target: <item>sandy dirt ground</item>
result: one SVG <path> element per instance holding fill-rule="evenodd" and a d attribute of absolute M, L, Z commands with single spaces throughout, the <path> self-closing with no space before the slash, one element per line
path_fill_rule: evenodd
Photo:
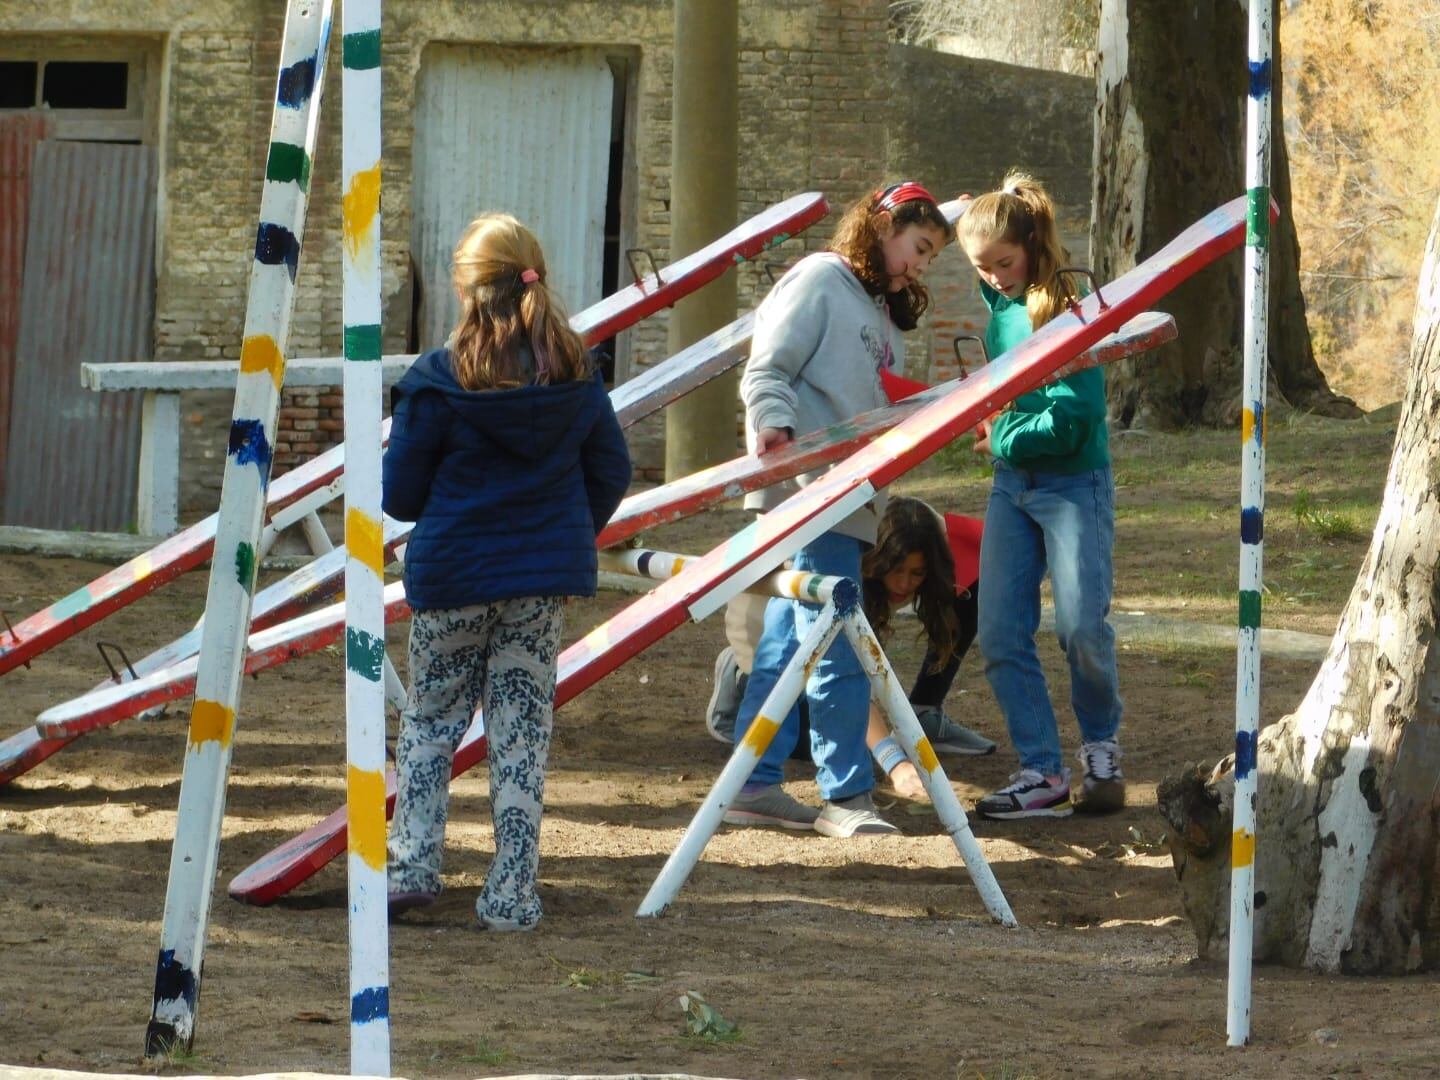
<path fill-rule="evenodd" d="M 1156 782 L 1186 762 L 1217 760 L 1232 742 L 1234 653 L 1170 647 L 1121 649 L 1130 807 L 1112 818 L 974 825 L 1022 927 L 1008 931 L 991 922 L 931 810 L 876 792 L 903 836 L 845 840 L 753 830 L 722 830 L 666 918 L 637 921 L 635 909 L 725 759 L 701 723 L 721 627 L 688 625 L 573 702 L 558 717 L 543 836 L 544 923 L 529 936 L 478 931 L 472 909 L 492 848 L 484 768 L 455 784 L 442 901 L 392 927 L 393 1064 L 396 1075 L 454 1077 L 539 1072 L 683 1072 L 722 1077 L 1425 1076 L 1440 1073 L 1440 986 L 1435 977 L 1344 979 L 1262 967 L 1256 974 L 1253 1046 L 1226 1050 L 1224 962 L 1197 962 L 1153 809 Z M 150 1004 L 184 745 L 185 708 L 157 720 L 127 722 L 83 739 L 0 792 L 0 1063 L 119 1072 L 137 1071 Z M 230 901 L 224 885 L 258 856 L 343 802 L 342 658 L 332 649 L 245 682 L 194 1049 L 168 1072 L 347 1071 L 346 885 L 338 862 L 268 909 Z M 0 681 L 6 736 L 46 707 L 83 692 L 104 675 L 94 641 L 119 640 L 133 656 L 176 636 L 202 612 L 204 573 L 170 585 Z M 997 711 L 972 655 L 948 703 L 951 713 L 1003 742 L 999 755 L 944 762 L 966 808 L 1014 767 Z M 9 555 L 0 559 L 0 608 L 24 616 L 102 572 L 100 564 Z M 1272 659 L 1264 668 L 1268 721 L 1298 701 L 1316 664 Z M 696 991 L 741 1031 L 716 1043 L 689 1036 L 677 997 Z M 626 601 L 613 594 L 569 608 L 571 639 Z M 892 642 L 892 659 L 907 679 L 919 659 L 907 621 Z M 1042 651 L 1059 700 L 1065 686 L 1053 640 Z M 815 800 L 812 772 L 793 768 L 791 791 Z M 404 673 L 404 626 L 391 628 L 392 654 Z M 703 538 L 683 530 L 661 540 L 696 549 Z M 706 525 L 710 537 L 740 522 L 734 514 Z M 1061 716 L 1067 748 L 1077 743 L 1073 720 Z"/>

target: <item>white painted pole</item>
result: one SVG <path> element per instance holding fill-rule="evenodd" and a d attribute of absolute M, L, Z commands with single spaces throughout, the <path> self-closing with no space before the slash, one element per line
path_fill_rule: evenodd
<path fill-rule="evenodd" d="M 343 0 L 342 73 L 343 106 L 342 143 L 343 200 L 342 209 L 344 326 L 345 528 L 347 783 L 351 1075 L 390 1075 L 387 855 L 386 851 L 384 563 L 381 506 L 382 423 L 381 306 L 381 0 Z M 320 525 L 313 513 L 303 521 Z"/>
<path fill-rule="evenodd" d="M 785 668 L 682 837 L 637 910 L 637 917 L 661 916 L 675 898 L 723 819 L 724 813 L 753 772 L 784 719 L 803 691 L 813 668 L 841 630 L 834 603 L 827 603 Z M 850 594 L 859 592 L 848 579 L 838 579 Z"/>
<path fill-rule="evenodd" d="M 603 549 L 599 554 L 599 569 L 606 571 L 645 577 L 655 580 L 665 580 L 676 575 L 698 557 L 657 550 L 638 548 Z M 829 601 L 836 584 L 847 579 L 803 571 L 784 570 L 777 571 L 746 588 L 746 592 L 822 604 Z"/>
<path fill-rule="evenodd" d="M 1247 131 L 1247 185 L 1248 209 L 1245 260 L 1244 369 L 1236 704 L 1235 779 L 1231 869 L 1232 873 L 1227 1010 L 1227 1043 L 1234 1047 L 1248 1043 L 1251 1027 L 1257 780 L 1256 769 L 1260 706 L 1260 651 L 1262 594 L 1268 290 L 1270 227 L 1270 169 L 1273 0 L 1249 0 Z"/>
<path fill-rule="evenodd" d="M 908 756 L 919 772 L 942 825 L 951 837 L 988 912 L 1005 927 L 1013 928 L 1018 925 L 1005 897 L 969 825 L 968 820 L 879 642 L 862 609 L 858 607 L 842 619 L 843 629 L 862 667 L 871 681 L 873 695 L 889 719 L 890 725 Z"/>
<path fill-rule="evenodd" d="M 264 512 L 293 303 L 294 282 L 302 241 L 331 20 L 331 0 L 290 0 L 287 11 L 241 354 L 203 626 L 195 696 L 189 726 L 152 1007 L 145 1043 L 145 1057 L 158 1060 L 192 1047 L 210 905 L 218 859 L 220 834 Z"/>

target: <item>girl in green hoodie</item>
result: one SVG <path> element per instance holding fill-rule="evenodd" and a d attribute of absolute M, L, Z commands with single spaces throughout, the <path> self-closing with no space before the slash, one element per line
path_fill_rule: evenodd
<path fill-rule="evenodd" d="M 980 816 L 1001 819 L 1068 815 L 1075 809 L 1100 813 L 1123 807 L 1124 787 L 1117 734 L 1123 708 L 1118 693 L 1113 629 L 1108 622 L 1113 580 L 1114 487 L 1109 458 L 1103 368 L 1091 368 L 1024 395 L 979 427 L 975 451 L 991 455 L 995 472 L 981 543 L 978 637 L 987 676 L 1004 716 L 1021 765 L 1009 784 L 977 803 Z M 1069 275 L 1059 272 L 1070 260 L 1058 237 L 1053 204 L 1041 185 L 1023 173 L 1010 173 L 999 190 L 971 200 L 960 220 L 956 237 L 980 277 L 980 291 L 992 314 L 984 336 L 990 357 L 998 357 L 1062 312 L 1079 293 Z M 1057 636 L 1071 670 L 1071 702 L 1081 733 L 1082 790 L 1072 803 L 1070 771 L 1062 766 L 1058 726 L 1034 641 L 1040 618 L 1040 588 L 1047 571 L 1051 578 Z"/>

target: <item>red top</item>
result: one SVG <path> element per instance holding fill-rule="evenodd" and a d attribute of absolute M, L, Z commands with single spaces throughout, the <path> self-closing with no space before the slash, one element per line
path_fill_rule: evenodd
<path fill-rule="evenodd" d="M 944 516 L 947 538 L 955 564 L 956 591 L 968 590 L 978 580 L 979 552 L 982 524 L 979 519 L 946 512 Z M 894 374 L 882 368 L 879 372 L 882 388 L 893 404 L 929 388 L 926 384 Z"/>

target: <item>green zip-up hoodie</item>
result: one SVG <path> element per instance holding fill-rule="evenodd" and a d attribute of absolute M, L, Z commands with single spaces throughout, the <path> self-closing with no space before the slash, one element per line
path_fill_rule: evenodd
<path fill-rule="evenodd" d="M 1106 393 L 1103 369 L 1098 367 L 1075 374 L 1019 397 L 996 418 L 990 438 L 992 456 L 1020 469 L 1037 472 L 1076 474 L 1109 466 Z M 995 359 L 1030 336 L 1033 331 L 1024 299 L 1012 300 L 981 282 L 981 293 L 992 314 L 984 337 L 989 356 Z"/>

